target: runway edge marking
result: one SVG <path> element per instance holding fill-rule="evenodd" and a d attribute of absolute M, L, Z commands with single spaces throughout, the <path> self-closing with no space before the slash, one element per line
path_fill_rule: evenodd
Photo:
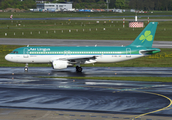
<path fill-rule="evenodd" d="M 164 95 L 156 93 L 149 92 L 141 91 L 136 91 L 139 92 L 146 93 L 155 95 L 160 96 L 169 100 L 170 102 L 171 103 L 167 106 L 163 108 L 150 112 L 142 114 L 133 118 L 132 120 L 133 120 L 142 116 L 143 116 L 153 113 L 158 112 L 164 110 L 172 105 L 172 100 L 168 97 Z"/>

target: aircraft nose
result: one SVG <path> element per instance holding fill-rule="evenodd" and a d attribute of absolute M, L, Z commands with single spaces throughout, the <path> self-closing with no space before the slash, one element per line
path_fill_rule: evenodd
<path fill-rule="evenodd" d="M 11 57 L 7 54 L 5 57 L 6 60 L 9 61 L 10 61 L 10 59 Z"/>

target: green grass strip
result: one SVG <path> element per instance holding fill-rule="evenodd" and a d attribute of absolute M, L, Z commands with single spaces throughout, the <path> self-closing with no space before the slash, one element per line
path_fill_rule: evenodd
<path fill-rule="evenodd" d="M 40 77 L 43 78 L 59 78 L 74 79 L 84 79 L 99 80 L 117 80 L 132 81 L 138 81 L 153 82 L 172 82 L 172 77 Z"/>
<path fill-rule="evenodd" d="M 96 20 L 71 20 L 73 21 L 65 20 L 27 20 L 19 21 L 15 20 L 11 21 L 5 20 L 0 20 L 0 37 L 3 38 L 25 38 L 54 39 L 75 39 L 84 40 L 82 39 L 91 40 L 135 40 L 135 39 L 141 32 L 144 28 L 129 28 L 129 23 L 127 20 L 125 23 L 125 28 L 123 28 L 123 21 L 121 20 L 117 21 L 109 20 L 103 21 L 99 21 L 99 23 L 98 24 Z M 164 22 L 158 22 L 158 26 L 156 31 L 155 40 L 156 41 L 172 41 L 172 30 L 171 25 L 172 27 L 172 23 L 171 21 L 168 21 Z M 145 21 L 143 26 L 147 26 L 147 21 Z"/>

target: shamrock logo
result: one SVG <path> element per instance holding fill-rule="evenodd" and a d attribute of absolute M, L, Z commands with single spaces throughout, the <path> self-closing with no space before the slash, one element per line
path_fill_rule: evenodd
<path fill-rule="evenodd" d="M 142 44 L 145 40 L 146 39 L 148 41 L 152 41 L 153 39 L 153 35 L 149 35 L 151 34 L 151 31 L 145 31 L 144 35 L 140 35 L 142 36 L 138 39 L 143 41 L 142 42 Z"/>

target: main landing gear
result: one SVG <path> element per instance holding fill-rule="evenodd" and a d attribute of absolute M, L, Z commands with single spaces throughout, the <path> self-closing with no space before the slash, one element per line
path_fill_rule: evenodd
<path fill-rule="evenodd" d="M 82 67 L 76 66 L 76 72 L 82 72 Z"/>
<path fill-rule="evenodd" d="M 28 63 L 26 63 L 24 70 L 26 72 L 28 72 Z"/>

